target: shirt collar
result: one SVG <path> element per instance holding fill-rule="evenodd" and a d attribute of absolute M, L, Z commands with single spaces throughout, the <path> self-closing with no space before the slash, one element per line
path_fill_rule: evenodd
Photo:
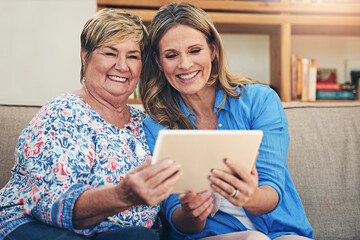
<path fill-rule="evenodd" d="M 214 110 L 216 113 L 221 108 L 221 110 L 229 110 L 229 97 L 227 96 L 224 104 L 222 108 L 221 107 L 222 105 L 224 100 L 225 94 L 223 90 L 217 90 L 216 93 L 216 97 L 215 101 Z M 180 109 L 185 115 L 188 118 L 192 121 L 194 122 L 196 119 L 196 115 L 190 111 L 183 101 L 180 95 L 179 96 L 179 101 Z"/>

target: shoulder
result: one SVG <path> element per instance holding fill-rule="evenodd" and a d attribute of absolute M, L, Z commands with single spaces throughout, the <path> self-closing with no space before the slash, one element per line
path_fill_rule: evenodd
<path fill-rule="evenodd" d="M 130 111 L 130 115 L 132 119 L 139 120 L 140 120 L 144 119 L 146 115 L 142 110 L 131 105 L 127 105 Z"/>
<path fill-rule="evenodd" d="M 239 88 L 243 95 L 242 97 L 247 97 L 252 99 L 256 99 L 260 98 L 260 99 L 269 97 L 270 96 L 275 97 L 273 96 L 277 96 L 277 93 L 270 87 L 265 85 L 259 84 L 246 84 L 245 87 L 246 88 L 240 87 Z"/>
<path fill-rule="evenodd" d="M 88 106 L 84 100 L 78 96 L 73 94 L 67 93 L 56 97 L 52 99 L 45 104 L 43 106 L 40 110 L 40 112 L 44 112 L 44 111 L 49 113 L 52 112 L 56 112 L 60 114 L 67 114 L 69 110 L 82 110 L 86 108 L 88 108 Z"/>
<path fill-rule="evenodd" d="M 235 103 L 239 103 L 247 105 L 252 107 L 260 107 L 258 108 L 264 107 L 268 104 L 272 102 L 275 102 L 280 103 L 280 99 L 276 92 L 271 88 L 268 86 L 260 84 L 248 84 L 244 86 L 246 87 L 239 87 L 238 86 L 237 91 L 241 91 L 242 95 L 238 98 L 232 98 L 231 96 L 230 100 L 233 104 Z"/>
<path fill-rule="evenodd" d="M 151 116 L 147 115 L 143 121 L 144 127 L 146 130 L 147 131 L 152 133 L 153 134 L 157 134 L 157 132 L 165 128 L 165 127 L 154 120 Z"/>

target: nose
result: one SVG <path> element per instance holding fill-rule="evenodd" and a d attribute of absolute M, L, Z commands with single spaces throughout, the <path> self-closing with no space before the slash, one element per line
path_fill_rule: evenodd
<path fill-rule="evenodd" d="M 129 70 L 128 64 L 127 62 L 127 58 L 123 57 L 119 57 L 116 62 L 115 65 L 115 69 L 121 71 L 121 72 L 125 72 Z"/>
<path fill-rule="evenodd" d="M 191 59 L 190 56 L 189 56 L 185 54 L 181 55 L 179 63 L 179 68 L 184 69 L 189 69 L 192 65 L 193 64 Z"/>

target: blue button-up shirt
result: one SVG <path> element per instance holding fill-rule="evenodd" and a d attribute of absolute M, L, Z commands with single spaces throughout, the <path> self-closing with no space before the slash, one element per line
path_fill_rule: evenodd
<path fill-rule="evenodd" d="M 219 90 L 216 93 L 216 99 L 214 109 L 217 116 L 217 129 L 262 130 L 264 134 L 256 163 L 259 179 L 259 186 L 266 185 L 273 187 L 277 192 L 279 196 L 279 201 L 275 209 L 266 214 L 254 215 L 245 210 L 246 214 L 258 230 L 266 234 L 272 239 L 282 235 L 293 234 L 313 238 L 313 231 L 306 217 L 304 209 L 289 172 L 288 167 L 286 162 L 289 142 L 288 125 L 287 119 L 279 98 L 277 94 L 269 87 L 257 84 L 249 84 L 244 88 L 238 88 L 242 93 L 241 98 L 236 98 L 226 95 L 226 99 L 223 91 Z M 178 195 L 172 195 L 164 201 L 164 207 L 166 214 L 172 228 L 171 234 L 173 239 L 196 239 L 214 235 L 246 230 L 244 226 L 239 220 L 227 213 L 220 210 L 214 217 L 209 216 L 207 220 L 205 228 L 200 233 L 194 234 L 184 234 L 176 229 L 171 220 L 172 214 L 176 208 L 180 206 L 178 199 Z M 148 115 L 144 122 L 145 132 L 152 153 L 158 132 L 164 127 L 156 122 Z M 186 106 L 183 101 L 180 101 L 180 108 L 190 120 L 194 123 L 196 117 Z"/>

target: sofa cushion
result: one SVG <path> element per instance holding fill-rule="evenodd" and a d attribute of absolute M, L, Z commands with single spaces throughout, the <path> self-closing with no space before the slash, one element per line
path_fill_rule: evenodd
<path fill-rule="evenodd" d="M 40 108 L 39 106 L 22 106 L 0 105 L 0 169 L 0 189 L 4 186 L 11 177 L 10 169 L 14 166 L 14 152 L 16 144 L 22 130 L 24 129 Z"/>
<path fill-rule="evenodd" d="M 283 104 L 289 124 L 290 145 L 288 155 L 288 165 L 296 187 L 302 200 L 309 220 L 313 227 L 316 240 L 327 239 L 360 239 L 360 154 L 360 102 L 348 103 L 304 103 L 292 102 Z"/>

